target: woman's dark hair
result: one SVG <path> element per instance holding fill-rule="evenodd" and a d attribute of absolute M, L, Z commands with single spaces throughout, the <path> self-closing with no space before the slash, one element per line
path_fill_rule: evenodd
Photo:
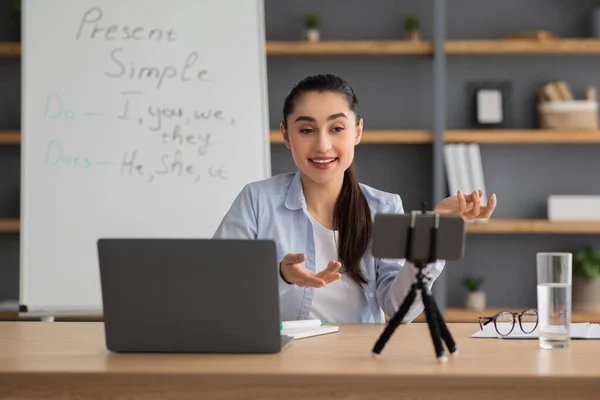
<path fill-rule="evenodd" d="M 364 285 L 367 281 L 360 268 L 360 262 L 369 245 L 372 232 L 372 219 L 369 205 L 359 185 L 352 163 L 344 173 L 344 178 L 342 188 L 335 205 L 333 221 L 334 227 L 339 232 L 338 253 L 339 260 L 342 264 L 342 269 L 346 271 L 354 281 Z M 295 102 L 299 96 L 307 92 L 333 92 L 342 95 L 346 100 L 350 109 L 356 116 L 356 125 L 360 121 L 358 101 L 354 91 L 346 81 L 336 75 L 328 74 L 321 74 L 307 77 L 298 82 L 292 89 L 284 101 L 283 112 L 283 126 L 287 130 L 287 117 L 292 113 Z"/>

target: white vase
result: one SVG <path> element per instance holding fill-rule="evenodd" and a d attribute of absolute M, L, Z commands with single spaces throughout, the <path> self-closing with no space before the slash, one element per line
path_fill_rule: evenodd
<path fill-rule="evenodd" d="M 407 40 L 418 41 L 420 40 L 420 31 L 418 30 L 412 30 L 410 31 L 406 31 L 405 33 L 405 37 Z"/>
<path fill-rule="evenodd" d="M 468 292 L 467 294 L 465 307 L 468 309 L 480 311 L 486 308 L 486 297 L 485 292 L 479 291 L 475 292 Z"/>
<path fill-rule="evenodd" d="M 311 42 L 318 42 L 320 39 L 320 33 L 318 29 L 307 29 L 305 33 L 305 39 Z"/>

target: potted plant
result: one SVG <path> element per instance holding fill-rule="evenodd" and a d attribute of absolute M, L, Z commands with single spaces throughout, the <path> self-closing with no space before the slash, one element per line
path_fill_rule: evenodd
<path fill-rule="evenodd" d="M 574 311 L 595 312 L 600 312 L 600 254 L 589 246 L 582 246 L 579 250 L 575 252 L 573 262 L 572 307 Z"/>
<path fill-rule="evenodd" d="M 312 42 L 316 42 L 320 40 L 320 34 L 319 30 L 320 22 L 320 17 L 316 12 L 311 12 L 306 15 L 305 22 L 305 39 Z"/>
<path fill-rule="evenodd" d="M 480 290 L 480 287 L 483 282 L 483 278 L 474 276 L 464 276 L 463 282 L 468 290 L 467 294 L 465 307 L 468 309 L 481 311 L 485 308 L 486 304 L 486 297 L 484 292 Z"/>
<path fill-rule="evenodd" d="M 405 15 L 404 23 L 405 37 L 409 40 L 420 40 L 420 22 L 418 17 L 415 14 Z"/>

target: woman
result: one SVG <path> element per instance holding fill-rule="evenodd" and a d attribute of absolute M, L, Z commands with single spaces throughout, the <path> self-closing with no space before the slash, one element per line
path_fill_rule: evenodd
<path fill-rule="evenodd" d="M 407 262 L 375 259 L 370 251 L 373 218 L 376 213 L 403 213 L 402 201 L 398 195 L 384 192 L 359 183 L 353 170 L 354 147 L 359 144 L 363 130 L 363 121 L 359 114 L 358 100 L 352 88 L 342 79 L 334 75 L 319 75 L 308 77 L 298 82 L 285 99 L 280 130 L 299 172 L 278 175 L 262 181 L 248 184 L 237 197 L 215 233 L 214 238 L 273 239 L 277 244 L 280 273 L 279 288 L 281 320 L 292 320 L 312 318 L 334 323 L 384 322 L 384 315 L 392 316 L 404 299 L 415 279 L 415 267 Z M 460 192 L 443 200 L 433 209 L 437 213 L 462 214 L 466 220 L 490 217 L 496 205 L 495 195 L 490 196 L 486 207 L 480 206 L 481 190 L 465 195 Z M 404 319 L 405 323 L 412 321 L 424 309 L 419 297 Z M 443 269 L 444 261 L 440 259 L 426 268 L 434 281 Z"/>

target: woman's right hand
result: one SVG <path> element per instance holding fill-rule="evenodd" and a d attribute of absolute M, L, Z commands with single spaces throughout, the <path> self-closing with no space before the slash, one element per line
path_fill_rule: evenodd
<path fill-rule="evenodd" d="M 326 269 L 316 274 L 304 268 L 302 265 L 306 258 L 305 253 L 290 253 L 285 255 L 280 264 L 280 274 L 283 280 L 290 284 L 294 284 L 300 287 L 309 287 L 320 288 L 342 277 L 338 271 L 341 265 L 338 261 L 330 261 Z"/>

